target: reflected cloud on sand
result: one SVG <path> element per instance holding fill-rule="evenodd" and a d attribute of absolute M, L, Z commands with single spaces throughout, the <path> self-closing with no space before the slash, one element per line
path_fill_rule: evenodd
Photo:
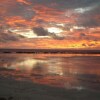
<path fill-rule="evenodd" d="M 100 81 L 100 70 L 99 66 L 100 66 L 99 62 L 100 56 L 95 56 L 91 57 L 87 56 L 68 56 L 70 55 L 63 56 L 43 55 L 39 54 L 35 55 L 22 54 L 16 55 L 18 54 L 10 54 L 6 55 L 6 56 L 2 54 L 0 57 L 0 76 L 6 77 L 10 78 L 9 77 L 19 81 L 31 81 L 34 83 L 48 85 L 48 86 L 61 87 L 68 89 L 75 89 L 79 90 L 86 89 L 99 89 L 100 87 L 99 85 Z"/>

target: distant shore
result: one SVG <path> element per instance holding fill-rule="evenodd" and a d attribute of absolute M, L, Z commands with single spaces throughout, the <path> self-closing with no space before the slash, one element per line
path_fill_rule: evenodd
<path fill-rule="evenodd" d="M 81 49 L 83 50 L 73 49 L 0 49 L 0 53 L 45 53 L 43 54 L 54 53 L 55 54 L 56 53 L 69 54 L 100 54 L 100 50 L 85 50 Z"/>

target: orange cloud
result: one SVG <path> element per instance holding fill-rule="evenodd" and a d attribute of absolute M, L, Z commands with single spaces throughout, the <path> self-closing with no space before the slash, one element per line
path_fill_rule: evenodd
<path fill-rule="evenodd" d="M 4 21 L 4 23 L 9 25 L 16 26 L 17 23 L 17 25 L 20 24 L 19 26 L 19 28 L 21 24 L 23 25 L 32 27 L 35 26 L 35 27 L 41 25 L 36 21 L 38 20 L 42 20 L 46 22 L 50 22 L 63 23 L 75 23 L 75 20 L 76 16 L 74 16 L 74 15 L 70 17 L 66 17 L 65 15 L 65 11 L 54 9 L 56 8 L 51 8 L 46 6 L 37 4 L 33 6 L 33 9 L 30 8 L 32 10 L 37 14 L 34 14 L 33 18 L 29 20 L 27 20 L 24 18 L 24 14 L 23 16 L 19 14 L 17 16 L 15 11 L 15 13 L 12 11 L 13 7 L 16 11 L 17 9 L 18 8 L 14 8 L 18 6 L 18 3 L 23 3 L 29 5 L 31 5 L 32 8 L 32 6 L 30 2 L 28 2 L 25 0 L 15 0 L 17 1 L 9 0 L 3 0 L 5 1 L 1 1 L 2 7 L 0 7 L 0 12 L 1 12 L 0 16 L 4 19 L 2 21 Z M 9 17 L 8 15 L 11 13 L 11 14 Z M 25 6 L 23 5 L 22 5 L 23 7 Z M 25 8 L 28 9 L 29 9 L 29 8 Z M 1 22 L 0 23 L 1 25 Z"/>
<path fill-rule="evenodd" d="M 91 48 L 96 48 L 100 49 L 100 41 L 99 40 L 95 42 L 96 41 L 91 40 L 87 41 L 89 40 L 62 40 L 48 39 L 34 39 L 30 41 L 25 42 L 27 41 L 23 40 L 15 42 L 11 42 L 3 43 L 1 44 L 1 48 L 9 48 L 9 47 L 13 48 L 11 47 L 16 48 L 24 48 L 33 49 L 34 47 L 37 48 L 46 48 L 50 49 L 57 48 L 63 49 L 74 48 L 78 48 L 76 49 L 81 48 L 85 48 L 83 49 L 88 48 L 86 49 Z"/>
<path fill-rule="evenodd" d="M 17 0 L 17 2 L 23 3 L 27 5 L 31 5 L 31 3 L 26 1 L 27 0 Z"/>
<path fill-rule="evenodd" d="M 36 22 L 29 21 L 20 16 L 13 16 L 15 17 L 11 17 L 5 18 L 6 24 L 7 24 L 13 27 L 24 27 L 22 26 L 29 28 L 27 27 L 32 27 L 36 26 L 34 27 L 38 26 Z"/>
<path fill-rule="evenodd" d="M 74 18 L 77 16 L 66 17 L 65 15 L 65 12 L 64 11 L 60 11 L 56 9 L 47 7 L 42 5 L 37 5 L 33 7 L 33 9 L 36 13 L 36 14 L 35 18 L 34 16 L 32 20 L 34 21 L 39 19 L 43 20 L 47 22 L 51 22 L 64 23 L 75 23 L 75 22 Z"/>
<path fill-rule="evenodd" d="M 63 11 L 58 11 L 57 9 L 46 7 L 42 5 L 37 5 L 33 7 L 33 9 L 35 12 L 36 13 L 32 19 L 28 20 L 27 21 L 24 17 L 23 19 L 23 16 L 13 16 L 11 17 L 5 16 L 5 20 L 6 24 L 10 25 L 11 26 L 18 26 L 18 24 L 20 28 L 21 26 L 22 25 L 30 27 L 36 27 L 42 25 L 38 23 L 37 20 L 42 20 L 46 22 L 50 22 L 63 23 L 75 23 L 75 20 L 74 20 L 76 16 L 72 16 L 69 18 L 64 15 L 66 13 Z M 19 1 L 21 2 L 23 0 Z"/>

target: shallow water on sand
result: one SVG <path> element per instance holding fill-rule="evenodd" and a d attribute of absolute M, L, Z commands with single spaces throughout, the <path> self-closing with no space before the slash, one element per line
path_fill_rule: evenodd
<path fill-rule="evenodd" d="M 69 90 L 73 89 L 80 90 L 86 90 L 84 89 L 100 91 L 100 55 L 91 55 L 85 54 L 87 55 L 75 54 L 0 54 L 0 77 L 11 78 L 18 81 L 30 81 L 37 84 L 41 84 L 54 87 L 60 87 Z"/>

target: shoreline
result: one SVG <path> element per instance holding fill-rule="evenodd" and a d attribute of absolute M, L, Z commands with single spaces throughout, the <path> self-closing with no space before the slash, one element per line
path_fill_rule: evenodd
<path fill-rule="evenodd" d="M 39 54 L 37 53 L 42 54 L 59 54 L 57 53 L 62 54 L 100 54 L 100 50 L 84 50 L 72 49 L 74 50 L 70 49 L 0 49 L 0 53 L 32 53 Z"/>

